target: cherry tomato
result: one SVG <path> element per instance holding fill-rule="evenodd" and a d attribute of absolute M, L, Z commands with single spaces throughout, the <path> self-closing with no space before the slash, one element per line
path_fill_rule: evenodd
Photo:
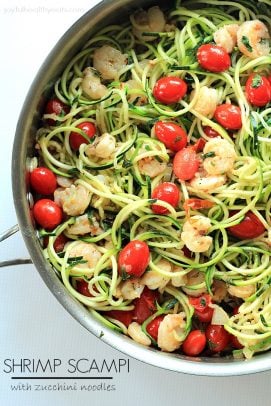
<path fill-rule="evenodd" d="M 243 346 L 239 341 L 237 337 L 233 335 L 230 335 L 230 342 L 233 348 L 238 349 L 242 349 L 243 347 Z"/>
<path fill-rule="evenodd" d="M 87 142 L 86 140 L 83 136 L 76 132 L 71 132 L 70 137 L 69 135 L 69 140 L 71 148 L 76 151 L 79 149 L 80 145 Z M 96 133 L 96 129 L 95 125 L 91 122 L 81 122 L 76 128 L 80 129 L 85 133 L 87 137 L 91 139 Z"/>
<path fill-rule="evenodd" d="M 185 246 L 182 248 L 183 253 L 185 257 L 191 259 L 193 256 L 192 252 Z"/>
<path fill-rule="evenodd" d="M 223 47 L 217 45 L 211 44 L 203 44 L 198 48 L 197 55 L 197 59 L 201 67 L 206 70 L 213 72 L 222 72 L 230 68 L 231 60 L 229 55 Z"/>
<path fill-rule="evenodd" d="M 158 337 L 158 330 L 161 323 L 165 316 L 166 315 L 162 315 L 158 316 L 147 325 L 146 330 L 151 337 L 156 341 L 157 341 Z"/>
<path fill-rule="evenodd" d="M 240 239 L 250 239 L 259 237 L 259 236 L 265 232 L 265 228 L 264 226 L 255 214 L 250 211 L 248 211 L 245 215 L 245 217 L 239 224 L 232 226 L 227 229 L 229 233 L 236 237 Z M 234 211 L 233 211 L 229 214 L 231 215 L 235 214 L 238 212 Z"/>
<path fill-rule="evenodd" d="M 33 214 L 36 221 L 40 226 L 47 230 L 51 230 L 53 229 L 61 223 L 63 214 L 62 210 L 53 200 L 47 199 L 39 199 L 34 205 L 33 210 Z"/>
<path fill-rule="evenodd" d="M 206 143 L 206 140 L 202 138 L 201 138 L 197 140 L 195 144 L 192 145 L 192 147 L 196 153 L 202 152 Z"/>
<path fill-rule="evenodd" d="M 59 234 L 61 235 L 57 236 L 54 242 L 53 246 L 56 252 L 57 253 L 62 252 L 64 249 L 65 244 L 69 241 L 67 237 L 63 234 Z M 48 246 L 49 238 L 48 236 L 45 236 L 43 240 L 43 246 L 46 248 Z"/>
<path fill-rule="evenodd" d="M 144 273 L 148 265 L 150 257 L 149 247 L 145 242 L 137 240 L 133 240 L 128 243 L 120 252 L 118 258 L 118 268 L 120 275 L 128 275 L 132 276 L 139 277 Z"/>
<path fill-rule="evenodd" d="M 152 193 L 152 199 L 158 199 L 164 201 L 168 203 L 175 208 L 178 206 L 179 201 L 180 197 L 180 193 L 179 189 L 174 183 L 170 182 L 164 182 L 155 187 Z M 151 207 L 153 212 L 157 214 L 165 214 L 169 212 L 168 209 L 162 206 L 157 204 L 153 204 Z"/>
<path fill-rule="evenodd" d="M 239 312 L 239 307 L 241 306 L 235 306 L 233 309 L 232 313 L 234 314 L 232 315 L 237 315 Z"/>
<path fill-rule="evenodd" d="M 70 110 L 69 106 L 65 105 L 63 102 L 56 98 L 52 98 L 54 99 L 49 100 L 46 105 L 45 108 L 45 114 L 55 114 L 59 116 L 63 116 L 67 114 Z M 57 121 L 52 119 L 46 119 L 47 123 L 50 125 L 55 125 Z"/>
<path fill-rule="evenodd" d="M 156 137 L 162 142 L 163 142 L 166 147 L 167 148 L 175 152 L 176 152 L 186 147 L 187 143 L 187 135 L 183 128 L 172 122 L 157 121 L 154 126 L 155 132 Z"/>
<path fill-rule="evenodd" d="M 209 322 L 212 320 L 213 312 L 213 308 L 209 307 L 212 302 L 211 300 L 211 296 L 207 294 L 203 294 L 202 296 L 196 297 L 189 297 L 189 302 L 194 308 L 194 315 L 202 322 Z"/>
<path fill-rule="evenodd" d="M 210 126 L 206 126 L 202 128 L 204 129 L 203 130 L 206 135 L 210 138 L 213 138 L 218 137 L 221 135 L 218 132 L 211 127 Z"/>
<path fill-rule="evenodd" d="M 191 199 L 186 199 L 183 205 L 184 210 L 186 211 L 190 208 L 194 210 L 210 208 L 213 207 L 214 204 L 215 203 L 210 201 L 196 198 L 189 198 Z"/>
<path fill-rule="evenodd" d="M 105 315 L 109 317 L 117 320 L 124 324 L 127 328 L 131 323 L 133 318 L 133 311 L 132 311 L 113 310 L 106 312 Z"/>
<path fill-rule="evenodd" d="M 246 83 L 245 88 L 246 97 L 249 102 L 253 105 L 259 107 L 264 106 L 270 102 L 271 100 L 271 84 L 269 80 L 267 78 L 256 73 L 255 73 L 251 75 L 250 75 Z"/>
<path fill-rule="evenodd" d="M 222 104 L 218 106 L 217 107 L 214 114 L 214 117 L 219 124 L 225 128 L 231 130 L 237 130 L 241 128 L 242 124 L 241 111 L 239 107 L 235 105 L 227 103 L 226 104 Z"/>
<path fill-rule="evenodd" d="M 88 282 L 83 279 L 77 279 L 76 282 L 76 290 L 81 294 L 85 296 L 92 297 L 92 296 L 88 288 Z"/>
<path fill-rule="evenodd" d="M 157 308 L 156 303 L 158 300 L 159 296 L 159 292 L 157 291 L 151 290 L 145 286 L 143 291 L 140 297 L 134 300 L 134 319 L 140 324 L 141 324 L 149 317 L 157 311 Z"/>
<path fill-rule="evenodd" d="M 207 327 L 206 332 L 206 336 L 208 344 L 209 347 L 211 351 L 215 353 L 223 350 L 226 348 L 230 341 L 230 334 L 226 331 L 222 325 L 211 325 L 211 324 Z"/>
<path fill-rule="evenodd" d="M 30 174 L 30 182 L 32 189 L 36 192 L 40 194 L 47 195 L 49 195 L 53 193 L 57 187 L 57 183 L 55 174 L 49 169 L 45 167 L 38 167 L 33 170 Z"/>
<path fill-rule="evenodd" d="M 196 153 L 192 147 L 187 147 L 181 150 L 182 151 L 177 152 L 173 160 L 173 171 L 176 177 L 181 180 L 189 180 L 193 178 L 199 167 L 200 163 Z"/>
<path fill-rule="evenodd" d="M 153 90 L 153 94 L 156 100 L 162 103 L 167 104 L 176 103 L 184 97 L 187 91 L 187 85 L 185 81 L 178 77 L 173 76 L 161 77 L 156 83 Z"/>
<path fill-rule="evenodd" d="M 182 345 L 182 349 L 184 353 L 185 354 L 189 356 L 196 356 L 200 354 L 204 349 L 206 345 L 207 340 L 204 332 L 200 330 L 192 330 L 188 335 L 184 341 Z"/>

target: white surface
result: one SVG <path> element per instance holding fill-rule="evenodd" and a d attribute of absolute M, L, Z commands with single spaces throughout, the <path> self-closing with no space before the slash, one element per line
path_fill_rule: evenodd
<path fill-rule="evenodd" d="M 271 405 L 269 397 L 271 372 L 250 376 L 227 378 L 216 378 L 196 377 L 173 373 L 146 365 L 130 358 L 130 371 L 114 375 L 111 383 L 115 385 L 116 391 L 33 391 L 10 391 L 11 382 L 10 375 L 3 372 L 3 361 L 8 358 L 25 358 L 46 359 L 59 358 L 64 362 L 71 358 L 77 359 L 84 358 L 95 359 L 100 363 L 104 358 L 108 361 L 121 358 L 128 359 L 124 355 L 104 344 L 81 327 L 61 306 L 45 286 L 34 267 L 30 265 L 13 268 L 1 269 L 0 290 L 0 318 L 1 322 L 0 335 L 0 406 L 37 406 L 60 405 L 70 406 L 75 404 L 105 406 L 125 405 L 132 406 L 139 405 L 158 406 L 162 404 L 224 406 L 228 405 L 249 406 L 258 403 L 264 406 Z M 12 144 L 17 118 L 27 91 L 38 68 L 54 44 L 66 29 L 97 1 L 77 0 L 74 6 L 65 0 L 52 1 L 36 0 L 11 1 L 2 0 L 0 7 L 1 69 L 1 146 L 0 150 L 1 174 L 1 232 L 16 223 L 15 213 L 12 203 L 10 168 Z M 20 235 L 16 235 L 0 245 L 0 259 L 28 256 Z M 71 380 L 67 384 L 78 383 L 77 388 L 84 383 Z M 50 381 L 42 381 L 38 383 L 49 385 Z"/>

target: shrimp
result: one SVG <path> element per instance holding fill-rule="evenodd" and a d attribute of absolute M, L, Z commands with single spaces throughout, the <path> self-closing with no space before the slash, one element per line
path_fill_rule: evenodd
<path fill-rule="evenodd" d="M 192 217 L 183 224 L 183 230 L 181 234 L 181 238 L 189 250 L 193 252 L 203 252 L 207 251 L 210 247 L 212 243 L 212 237 L 205 235 L 208 231 L 211 226 L 211 222 L 210 219 L 201 215 L 192 216 Z"/>
<path fill-rule="evenodd" d="M 147 346 L 149 346 L 151 345 L 151 341 L 149 337 L 142 331 L 141 326 L 141 325 L 136 322 L 133 322 L 129 324 L 128 329 L 127 331 L 129 336 L 135 341 L 140 344 Z"/>
<path fill-rule="evenodd" d="M 141 280 L 137 278 L 133 278 L 133 279 L 122 282 L 118 286 L 114 295 L 118 298 L 122 297 L 123 299 L 132 300 L 140 297 L 142 292 L 144 288 L 144 285 Z"/>
<path fill-rule="evenodd" d="M 96 72 L 92 69 L 92 68 L 88 67 L 84 70 L 83 75 L 84 73 L 83 79 L 81 83 L 81 87 L 85 96 L 95 100 L 103 98 L 108 92 L 108 90 L 106 86 L 102 84 L 100 78 Z"/>
<path fill-rule="evenodd" d="M 204 273 L 197 270 L 191 270 L 187 275 L 187 282 L 186 286 L 183 286 L 182 289 L 186 293 L 191 296 L 196 297 L 200 296 L 201 295 L 207 291 L 207 288 L 205 282 L 205 277 Z M 204 286 L 196 289 L 189 288 L 189 286 L 199 285 L 201 284 L 204 283 Z"/>
<path fill-rule="evenodd" d="M 227 295 L 227 287 L 226 283 L 220 280 L 214 280 L 213 284 L 212 285 L 212 294 L 213 292 L 212 300 L 217 303 L 219 303 L 224 300 Z"/>
<path fill-rule="evenodd" d="M 143 96 L 144 91 L 143 87 L 141 83 L 133 79 L 128 80 L 128 81 L 123 83 L 128 89 L 127 100 L 128 98 L 129 103 L 133 103 L 136 101 L 135 105 L 141 105 L 146 103 L 147 102 L 147 98 L 144 94 Z"/>
<path fill-rule="evenodd" d="M 165 171 L 167 167 L 167 165 L 165 162 L 161 162 L 157 161 L 154 157 L 147 157 L 140 160 L 139 159 L 138 165 L 140 173 L 141 173 L 150 177 L 151 178 L 153 178 L 159 175 Z"/>
<path fill-rule="evenodd" d="M 256 291 L 256 284 L 248 284 L 250 285 L 239 286 L 235 286 L 231 285 L 228 287 L 228 291 L 230 295 L 243 299 L 245 299 L 249 297 L 255 293 Z"/>
<path fill-rule="evenodd" d="M 118 80 L 122 70 L 124 69 L 127 64 L 127 55 L 122 53 L 118 50 L 108 45 L 104 45 L 94 51 L 93 60 L 93 65 L 96 70 L 100 73 L 103 79 L 108 80 Z"/>
<path fill-rule="evenodd" d="M 206 193 L 211 193 L 221 186 L 223 186 L 226 182 L 226 176 L 222 175 L 212 175 L 207 176 L 206 172 L 200 171 L 196 173 L 194 177 L 190 182 L 191 187 L 199 191 L 208 192 Z"/>
<path fill-rule="evenodd" d="M 161 288 L 161 289 L 165 287 L 166 286 L 170 279 L 170 278 L 163 275 L 154 270 L 149 270 L 151 271 L 146 272 L 142 278 L 141 279 L 142 283 L 148 287 L 149 289 L 153 290 Z M 172 268 L 170 263 L 167 261 L 163 259 L 161 259 L 161 260 L 157 262 L 156 266 L 162 270 L 162 271 L 171 272 Z"/>
<path fill-rule="evenodd" d="M 69 257 L 82 257 L 84 261 L 88 261 L 86 263 L 78 264 L 75 266 L 78 268 L 94 268 L 97 264 L 100 258 L 101 258 L 101 254 L 98 250 L 95 244 L 92 243 L 80 242 L 78 244 L 72 247 L 69 253 Z"/>
<path fill-rule="evenodd" d="M 200 89 L 197 96 L 197 99 L 193 107 L 193 108 L 196 112 L 205 116 L 209 118 L 212 118 L 218 104 L 218 94 L 216 90 L 217 89 L 210 88 L 206 86 L 204 86 L 200 88 Z M 191 100 L 192 101 L 195 97 L 195 93 L 194 89 L 191 93 L 190 101 Z"/>
<path fill-rule="evenodd" d="M 78 235 L 83 235 L 89 233 L 93 236 L 100 235 L 103 231 L 99 225 L 97 219 L 93 216 L 90 221 L 87 214 L 86 214 L 76 218 L 75 223 L 69 227 L 68 227 L 67 231 L 69 234 Z"/>
<path fill-rule="evenodd" d="M 164 351 L 171 352 L 179 348 L 184 340 L 184 335 L 186 323 L 184 319 L 185 315 L 184 313 L 180 313 L 176 314 L 170 314 L 166 315 L 162 321 L 159 326 L 157 343 L 159 347 Z"/>
<path fill-rule="evenodd" d="M 95 156 L 101 158 L 108 158 L 112 155 L 115 150 L 116 146 L 116 141 L 114 137 L 110 134 L 109 133 L 105 133 L 101 136 L 96 138 L 94 142 L 86 147 L 86 148 L 85 152 L 88 157 Z"/>
<path fill-rule="evenodd" d="M 54 201 L 63 208 L 63 211 L 67 214 L 71 216 L 77 216 L 84 213 L 84 212 L 89 205 L 91 197 L 90 193 L 84 186 L 80 185 L 71 185 L 71 187 L 63 189 L 61 188 L 57 188 L 54 193 Z"/>
<path fill-rule="evenodd" d="M 144 32 L 161 32 L 165 31 L 166 26 L 166 22 L 164 14 L 158 6 L 155 6 L 148 9 L 148 11 L 141 10 L 136 13 L 132 15 L 131 20 L 133 27 L 133 33 L 137 38 L 142 39 L 146 41 L 152 41 L 156 38 L 153 36 L 148 36 L 144 35 Z"/>
<path fill-rule="evenodd" d="M 237 157 L 234 147 L 230 142 L 226 140 L 219 137 L 215 137 L 207 142 L 204 147 L 203 152 L 205 156 L 212 154 L 212 156 L 205 158 L 203 162 L 203 166 L 206 171 L 208 175 L 224 175 L 232 171 Z"/>
<path fill-rule="evenodd" d="M 73 184 L 73 180 L 69 178 L 57 175 L 56 177 L 57 181 L 57 184 L 61 187 L 65 188 L 69 187 Z"/>
<path fill-rule="evenodd" d="M 250 21 L 246 21 L 242 24 L 237 32 L 237 44 L 240 51 L 246 56 L 252 59 L 255 59 L 259 57 L 269 55 L 270 51 L 270 46 L 269 41 L 270 37 L 267 26 L 259 20 L 252 20 Z"/>
<path fill-rule="evenodd" d="M 172 285 L 176 287 L 180 287 L 186 285 L 187 283 L 187 276 L 185 273 L 184 275 L 180 275 L 172 276 L 171 281 Z M 182 268 L 175 265 L 173 265 L 172 273 L 177 272 L 183 271 L 183 269 Z"/>
<path fill-rule="evenodd" d="M 239 28 L 240 27 L 236 24 L 230 24 L 222 27 L 215 31 L 213 36 L 214 38 L 215 43 L 219 46 L 223 47 L 227 52 L 227 53 L 231 53 L 236 45 L 237 45 L 237 32 Z"/>

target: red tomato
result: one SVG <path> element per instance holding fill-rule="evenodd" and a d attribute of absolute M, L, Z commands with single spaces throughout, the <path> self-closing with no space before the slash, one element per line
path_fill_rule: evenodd
<path fill-rule="evenodd" d="M 196 153 L 202 152 L 206 143 L 206 140 L 202 138 L 200 138 L 200 140 L 199 138 L 193 146 L 192 144 L 192 147 Z"/>
<path fill-rule="evenodd" d="M 54 99 L 49 100 L 45 107 L 45 114 L 55 114 L 59 116 L 63 116 L 67 114 L 70 110 L 69 106 L 65 105 L 63 102 L 56 98 L 52 98 Z M 49 125 L 55 125 L 57 121 L 52 119 L 48 119 L 46 120 Z"/>
<path fill-rule="evenodd" d="M 36 192 L 40 194 L 47 195 L 49 195 L 53 193 L 57 187 L 57 183 L 55 174 L 49 169 L 45 167 L 38 167 L 33 170 L 30 174 L 30 183 L 32 188 Z"/>
<path fill-rule="evenodd" d="M 206 332 L 206 336 L 208 344 L 209 347 L 211 351 L 215 353 L 223 350 L 226 348 L 230 341 L 230 334 L 226 331 L 222 325 L 211 325 L 211 324 L 207 327 Z"/>
<path fill-rule="evenodd" d="M 196 356 L 200 354 L 204 349 L 206 345 L 206 337 L 204 332 L 200 330 L 192 330 L 188 335 L 184 341 L 182 345 L 182 349 L 184 353 L 185 354 L 189 356 Z"/>
<path fill-rule="evenodd" d="M 206 135 L 210 138 L 213 138 L 218 137 L 221 135 L 218 132 L 211 127 L 210 126 L 206 126 L 202 128 L 204 129 L 203 130 Z"/>
<path fill-rule="evenodd" d="M 164 182 L 155 187 L 152 193 L 152 199 L 158 199 L 164 201 L 168 203 L 175 208 L 178 206 L 179 201 L 180 197 L 180 193 L 179 189 L 174 183 L 170 182 Z M 153 212 L 157 214 L 165 214 L 169 212 L 166 208 L 162 206 L 157 204 L 153 204 L 151 207 Z"/>
<path fill-rule="evenodd" d="M 228 228 L 229 233 L 236 237 L 240 239 L 247 239 L 256 238 L 258 237 L 265 232 L 265 228 L 264 226 L 255 214 L 250 211 L 248 211 L 245 215 L 245 217 L 239 224 L 229 227 Z M 234 215 L 237 211 L 232 211 L 229 215 Z"/>
<path fill-rule="evenodd" d="M 85 296 L 92 297 L 92 296 L 88 288 L 88 282 L 83 279 L 77 279 L 76 282 L 76 290 L 81 294 Z"/>
<path fill-rule="evenodd" d="M 36 221 L 40 226 L 47 230 L 51 230 L 53 229 L 61 223 L 63 214 L 62 210 L 53 200 L 47 199 L 39 199 L 34 205 L 33 210 L 33 214 Z"/>
<path fill-rule="evenodd" d="M 167 104 L 176 103 L 186 95 L 187 89 L 187 85 L 185 81 L 178 77 L 173 76 L 161 77 L 156 83 L 153 90 L 153 94 L 156 100 L 162 103 Z"/>
<path fill-rule="evenodd" d="M 69 135 L 69 140 L 71 148 L 76 151 L 79 149 L 80 145 L 87 142 L 86 140 L 83 136 L 76 132 L 71 132 L 70 137 Z M 76 128 L 80 129 L 85 133 L 87 137 L 91 139 L 96 133 L 96 129 L 95 125 L 91 122 L 81 122 Z"/>
<path fill-rule="evenodd" d="M 238 349 L 242 349 L 243 347 L 243 346 L 239 341 L 237 337 L 233 335 L 230 335 L 230 341 L 233 348 Z"/>
<path fill-rule="evenodd" d="M 213 308 L 212 308 L 208 306 L 212 303 L 211 298 L 211 296 L 207 294 L 203 294 L 202 296 L 198 297 L 189 297 L 189 302 L 194 308 L 194 315 L 202 322 L 209 322 L 212 320 L 213 312 Z"/>
<path fill-rule="evenodd" d="M 114 310 L 112 310 L 105 313 L 105 315 L 109 317 L 117 320 L 124 324 L 127 328 L 131 323 L 133 318 L 133 311 Z"/>
<path fill-rule="evenodd" d="M 195 210 L 202 209 L 210 208 L 214 206 L 214 202 L 213 202 L 206 200 L 195 198 L 189 198 L 191 199 L 186 199 L 183 205 L 184 210 L 186 211 L 190 208 Z"/>
<path fill-rule="evenodd" d="M 159 296 L 159 292 L 151 290 L 145 286 L 140 298 L 135 299 L 134 302 L 135 307 L 134 308 L 134 319 L 140 324 L 141 324 L 149 317 L 157 311 L 157 308 L 156 303 L 158 300 Z"/>
<path fill-rule="evenodd" d="M 185 257 L 191 259 L 193 256 L 192 252 L 185 246 L 182 248 L 183 253 Z"/>
<path fill-rule="evenodd" d="M 118 258 L 118 268 L 120 275 L 126 274 L 131 276 L 140 277 L 145 271 L 148 265 L 150 257 L 149 247 L 145 242 L 137 240 L 133 240 L 128 243 L 120 252 Z"/>
<path fill-rule="evenodd" d="M 231 130 L 237 130 L 241 128 L 242 124 L 241 111 L 239 107 L 239 106 L 234 105 L 225 103 L 227 104 L 222 104 L 217 107 L 214 114 L 214 117 L 219 124 L 225 128 Z"/>
<path fill-rule="evenodd" d="M 231 60 L 229 55 L 223 47 L 217 45 L 211 44 L 204 44 L 199 47 L 197 53 L 197 59 L 201 67 L 206 70 L 213 72 L 222 72 L 228 69 L 231 64 Z"/>
<path fill-rule="evenodd" d="M 241 306 L 236 306 L 234 307 L 232 313 L 233 311 L 233 315 L 237 315 L 239 312 L 239 307 Z"/>
<path fill-rule="evenodd" d="M 158 337 L 158 330 L 161 323 L 165 316 L 166 315 L 162 315 L 158 316 L 147 325 L 146 330 L 151 337 L 156 341 L 157 341 Z"/>
<path fill-rule="evenodd" d="M 157 121 L 154 126 L 155 132 L 156 137 L 162 142 L 163 142 L 166 147 L 167 148 L 175 152 L 176 152 L 186 147 L 187 143 L 187 135 L 183 128 L 172 122 Z"/>
<path fill-rule="evenodd" d="M 181 180 L 189 180 L 193 178 L 199 167 L 200 163 L 200 162 L 195 151 L 194 151 L 193 147 L 187 147 L 176 153 L 176 154 L 173 160 L 173 171 L 176 177 Z"/>
<path fill-rule="evenodd" d="M 247 99 L 252 105 L 257 106 L 259 107 L 264 106 L 270 102 L 271 100 L 271 84 L 267 78 L 256 73 L 255 73 L 251 75 L 250 75 L 246 83 L 245 88 L 246 95 Z"/>
<path fill-rule="evenodd" d="M 59 234 L 61 235 L 57 236 L 55 240 L 53 245 L 55 250 L 57 253 L 62 252 L 67 241 L 69 241 L 67 237 L 63 234 Z M 48 246 L 49 238 L 48 236 L 45 236 L 43 240 L 43 245 L 45 249 Z"/>

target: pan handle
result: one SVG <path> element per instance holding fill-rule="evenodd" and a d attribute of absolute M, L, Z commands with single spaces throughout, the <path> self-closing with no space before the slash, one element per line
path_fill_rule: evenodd
<path fill-rule="evenodd" d="M 19 258 L 17 259 L 1 261 L 0 262 L 0 267 L 12 266 L 14 265 L 29 264 L 33 263 L 32 262 L 30 258 L 23 259 L 25 258 Z M 1 242 L 10 237 L 19 231 L 19 227 L 18 225 L 14 225 L 14 226 L 7 230 L 3 233 L 0 236 L 0 242 Z"/>

